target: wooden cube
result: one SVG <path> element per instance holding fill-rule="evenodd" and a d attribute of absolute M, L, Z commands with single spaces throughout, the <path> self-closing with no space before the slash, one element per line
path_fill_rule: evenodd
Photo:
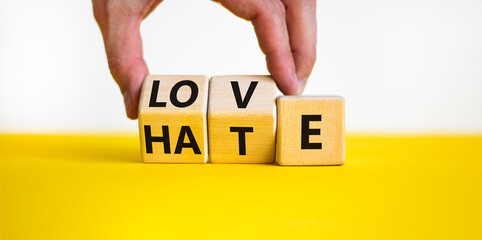
<path fill-rule="evenodd" d="M 268 76 L 216 76 L 211 78 L 210 85 L 208 116 L 209 148 L 209 158 L 212 163 L 273 163 L 275 158 L 275 136 L 276 108 L 275 104 L 276 96 L 276 85 L 273 79 Z"/>
<path fill-rule="evenodd" d="M 156 75 L 150 75 L 145 78 L 142 89 L 139 106 L 139 128 L 141 144 L 142 158 L 144 162 L 171 163 L 205 163 L 208 155 L 207 140 L 207 122 L 206 118 L 208 90 L 208 80 L 206 76 Z"/>
<path fill-rule="evenodd" d="M 345 160 L 345 147 L 344 98 L 337 96 L 282 96 L 277 99 L 278 116 L 276 161 L 280 165 L 342 165 Z"/>

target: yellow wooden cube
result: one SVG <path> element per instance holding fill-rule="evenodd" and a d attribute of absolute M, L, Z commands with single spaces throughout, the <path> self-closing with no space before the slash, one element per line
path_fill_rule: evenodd
<path fill-rule="evenodd" d="M 206 118 L 208 90 L 208 80 L 206 76 L 198 75 L 193 76 L 171 75 L 150 75 L 145 78 L 142 89 L 139 106 L 139 128 L 141 144 L 142 158 L 144 162 L 171 163 L 205 163 L 208 155 L 207 140 L 207 123 Z"/>
<path fill-rule="evenodd" d="M 273 163 L 275 158 L 275 136 L 276 108 L 275 104 L 276 94 L 276 85 L 273 79 L 268 76 L 216 76 L 211 78 L 210 83 L 208 115 L 209 149 L 209 158 L 212 163 Z"/>
<path fill-rule="evenodd" d="M 345 160 L 345 121 L 344 98 L 337 96 L 282 96 L 277 99 L 278 116 L 276 160 L 279 165 L 342 165 Z"/>

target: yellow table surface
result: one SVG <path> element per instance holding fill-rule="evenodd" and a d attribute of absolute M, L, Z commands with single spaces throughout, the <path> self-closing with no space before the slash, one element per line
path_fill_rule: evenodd
<path fill-rule="evenodd" d="M 428 239 L 482 239 L 482 136 L 439 137 L 435 136 L 347 136 L 346 165 L 339 167 L 282 167 L 274 165 L 236 164 L 232 165 L 202 164 L 144 164 L 140 162 L 139 140 L 136 135 L 110 135 L 74 136 L 0 135 L 0 239 L 139 239 L 337 239 L 341 238 L 358 239 Z"/>

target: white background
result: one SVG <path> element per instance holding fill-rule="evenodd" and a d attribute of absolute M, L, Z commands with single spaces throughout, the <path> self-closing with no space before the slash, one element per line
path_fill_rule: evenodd
<path fill-rule="evenodd" d="M 341 0 L 331 1 L 318 1 L 318 59 L 304 94 L 339 94 L 346 98 L 346 125 L 348 131 L 429 132 L 482 132 L 482 0 Z M 93 18 L 90 1 L 71 0 L 67 1 L 0 0 L 0 132 L 26 132 L 137 131 L 137 121 L 128 120 L 125 116 L 122 97 L 108 70 L 101 35 Z M 207 0 L 165 0 L 142 25 L 145 56 L 152 74 L 204 74 L 208 75 L 241 74 L 267 74 L 264 57 L 259 49 L 251 24 L 234 16 L 218 4 Z"/>

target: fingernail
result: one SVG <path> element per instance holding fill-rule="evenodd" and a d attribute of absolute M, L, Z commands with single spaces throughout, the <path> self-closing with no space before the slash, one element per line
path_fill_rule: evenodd
<path fill-rule="evenodd" d="M 299 94 L 302 94 L 305 88 L 307 82 L 307 78 L 304 78 L 300 80 L 299 83 Z"/>
<path fill-rule="evenodd" d="M 123 94 L 125 107 L 126 111 L 126 116 L 127 114 L 128 118 L 131 111 L 132 107 L 133 104 L 132 99 L 130 95 L 130 92 L 129 91 L 125 91 Z"/>
<path fill-rule="evenodd" d="M 298 78 L 296 73 L 294 76 L 294 84 L 296 84 L 297 91 L 296 89 L 296 95 L 300 94 L 300 88 Z"/>

